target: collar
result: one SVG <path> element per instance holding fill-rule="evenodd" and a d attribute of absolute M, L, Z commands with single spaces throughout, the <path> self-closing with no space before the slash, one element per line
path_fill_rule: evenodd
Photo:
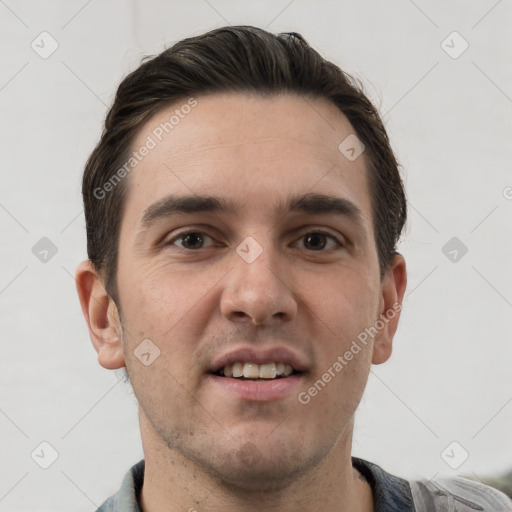
<path fill-rule="evenodd" d="M 372 488 L 375 512 L 414 512 L 413 500 L 409 483 L 405 480 L 387 473 L 377 465 L 359 458 L 352 457 L 352 464 L 365 478 Z M 125 474 L 119 491 L 104 502 L 96 512 L 142 512 L 139 499 L 144 479 L 145 460 L 143 458 Z"/>

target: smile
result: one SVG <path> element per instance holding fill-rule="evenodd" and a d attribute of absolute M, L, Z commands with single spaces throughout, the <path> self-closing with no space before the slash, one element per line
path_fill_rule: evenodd
<path fill-rule="evenodd" d="M 214 374 L 224 377 L 234 378 L 243 380 L 248 379 L 254 380 L 259 379 L 278 379 L 283 377 L 287 377 L 295 373 L 297 373 L 291 365 L 282 363 L 276 363 L 274 362 L 259 364 L 251 362 L 244 362 L 240 361 L 235 363 L 232 365 L 226 365 Z"/>

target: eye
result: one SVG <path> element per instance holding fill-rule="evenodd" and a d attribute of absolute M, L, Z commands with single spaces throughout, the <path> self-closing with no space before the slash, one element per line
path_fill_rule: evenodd
<path fill-rule="evenodd" d="M 184 232 L 176 236 L 167 243 L 167 245 L 177 245 L 182 248 L 188 250 L 195 250 L 203 248 L 213 245 L 213 240 L 210 236 L 203 233 L 199 231 L 187 231 L 189 232 Z"/>
<path fill-rule="evenodd" d="M 338 247 L 343 247 L 343 244 L 335 237 L 329 233 L 318 231 L 313 231 L 315 232 L 310 232 L 303 235 L 302 236 L 297 243 L 303 242 L 306 249 L 313 251 L 322 251 L 326 249 L 332 249 Z"/>

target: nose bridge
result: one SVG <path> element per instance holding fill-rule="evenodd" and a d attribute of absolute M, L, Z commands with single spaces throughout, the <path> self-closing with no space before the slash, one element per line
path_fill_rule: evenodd
<path fill-rule="evenodd" d="M 228 284 L 224 290 L 221 305 L 222 313 L 231 320 L 238 320 L 251 321 L 255 324 L 260 324 L 286 320 L 290 320 L 296 313 L 297 306 L 293 292 L 288 286 L 286 277 L 282 273 L 278 251 L 268 236 L 259 235 L 246 237 L 237 247 L 232 260 L 233 270 L 229 273 Z"/>

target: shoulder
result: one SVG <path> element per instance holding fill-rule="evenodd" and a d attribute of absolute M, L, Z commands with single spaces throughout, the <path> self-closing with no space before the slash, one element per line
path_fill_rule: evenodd
<path fill-rule="evenodd" d="M 512 500 L 503 493 L 494 488 L 475 481 L 460 477 L 442 478 L 433 480 L 409 481 L 416 512 L 444 511 L 471 512 L 477 511 L 502 512 L 512 512 Z"/>
<path fill-rule="evenodd" d="M 433 480 L 406 480 L 389 473 L 376 464 L 360 459 L 352 457 L 353 464 L 364 476 L 372 487 L 376 512 L 485 512 L 512 512 L 512 500 L 503 493 L 494 488 L 475 481 L 460 477 L 448 478 L 440 478 Z"/>

